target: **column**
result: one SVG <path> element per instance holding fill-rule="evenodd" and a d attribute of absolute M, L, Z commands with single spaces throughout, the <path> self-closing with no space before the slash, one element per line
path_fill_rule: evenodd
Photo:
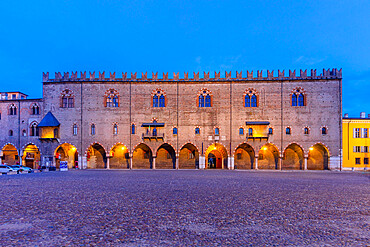
<path fill-rule="evenodd" d="M 230 156 L 229 158 L 228 156 L 228 169 L 233 170 L 234 168 L 234 157 Z"/>
<path fill-rule="evenodd" d="M 107 156 L 107 158 L 106 169 L 110 169 L 110 162 L 109 164 L 110 157 Z"/>
<path fill-rule="evenodd" d="M 308 158 L 306 155 L 304 158 L 304 170 L 307 170 L 307 164 Z"/>
<path fill-rule="evenodd" d="M 199 169 L 205 169 L 205 156 L 201 155 L 199 157 Z"/>
<path fill-rule="evenodd" d="M 279 156 L 279 161 L 278 170 L 282 170 L 282 169 L 283 164 L 282 166 L 283 161 L 283 157 L 281 156 Z"/>
<path fill-rule="evenodd" d="M 179 157 L 180 156 L 176 155 L 176 166 L 175 164 L 177 170 L 178 168 L 179 170 Z"/>
<path fill-rule="evenodd" d="M 133 159 L 132 155 L 129 156 L 130 160 L 130 165 L 129 169 L 133 169 Z"/>
<path fill-rule="evenodd" d="M 152 164 L 152 169 L 156 169 L 156 156 L 153 156 L 153 164 L 152 162 L 153 166 Z"/>
<path fill-rule="evenodd" d="M 258 156 L 255 156 L 255 169 L 258 170 Z"/>
<path fill-rule="evenodd" d="M 82 157 L 82 161 L 81 166 L 82 164 L 82 169 L 87 169 L 87 156 L 85 155 L 83 156 Z"/>
<path fill-rule="evenodd" d="M 224 160 L 223 156 L 221 160 L 222 162 L 222 169 L 224 169 Z M 217 164 L 217 161 L 216 162 Z"/>

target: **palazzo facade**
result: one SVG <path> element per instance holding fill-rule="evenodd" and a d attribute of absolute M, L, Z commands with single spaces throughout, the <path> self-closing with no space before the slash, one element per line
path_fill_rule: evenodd
<path fill-rule="evenodd" d="M 297 75 L 295 71 L 290 71 L 288 76 L 281 70 L 276 77 L 273 71 L 257 71 L 257 75 L 249 71 L 243 76 L 242 72 L 236 72 L 236 78 L 227 71 L 224 77 L 217 73 L 212 77 L 206 71 L 201 78 L 198 71 L 191 78 L 187 72 L 183 77 L 176 73 L 170 78 L 166 72 L 160 79 L 157 72 L 150 77 L 144 72 L 139 79 L 136 73 L 123 73 L 118 79 L 115 72 L 106 76 L 105 72 L 76 73 L 55 73 L 55 78 L 50 78 L 48 73 L 43 74 L 43 99 L 27 99 L 26 95 L 18 93 L 15 98 L 3 93 L 0 102 L 0 132 L 1 162 L 10 164 L 19 163 L 35 168 L 39 165 L 47 167 L 54 166 L 58 168 L 61 161 L 67 161 L 70 168 L 77 166 L 81 169 L 241 169 L 306 170 L 340 169 L 341 161 L 342 71 L 335 69 L 324 70 L 318 75 L 314 69 L 308 76 L 306 70 Z"/>

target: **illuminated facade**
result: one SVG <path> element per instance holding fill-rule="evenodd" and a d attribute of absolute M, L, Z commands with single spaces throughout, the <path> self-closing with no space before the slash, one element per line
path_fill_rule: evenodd
<path fill-rule="evenodd" d="M 256 76 L 248 70 L 244 78 L 241 72 L 236 72 L 236 77 L 232 77 L 230 72 L 226 72 L 223 78 L 218 71 L 212 78 L 205 71 L 202 78 L 196 72 L 191 79 L 186 72 L 181 79 L 179 73 L 174 73 L 170 79 L 167 72 L 160 79 L 157 73 L 152 73 L 151 79 L 144 72 L 139 79 L 136 72 L 129 77 L 124 72 L 119 79 L 114 72 L 107 77 L 103 71 L 97 78 L 94 73 L 81 72 L 79 78 L 76 72 L 60 74 L 55 72 L 55 78 L 49 78 L 49 73 L 43 74 L 43 98 L 35 100 L 4 100 L 0 101 L 1 113 L 7 117 L 0 120 L 2 134 L 0 142 L 3 148 L 2 162 L 16 162 L 14 158 L 17 153 L 23 157 L 27 145 L 34 145 L 38 150 L 33 159 L 43 166 L 58 166 L 60 161 L 68 161 L 69 167 L 113 169 L 212 169 L 241 169 L 308 170 L 336 169 L 340 168 L 341 130 L 341 70 L 331 69 L 316 75 L 316 70 L 311 70 L 311 74 L 301 70 L 298 76 L 295 71 L 290 71 L 287 77 L 283 71 L 279 71 L 277 76 L 270 70 L 265 74 L 258 70 Z M 37 136 L 30 136 L 32 120 L 38 123 Z M 32 104 L 39 104 L 40 115 L 32 115 Z M 11 105 L 21 105 L 15 110 L 19 115 L 15 117 L 9 113 Z M 10 130 L 14 131 L 13 136 L 7 134 Z M 22 135 L 22 129 L 26 129 L 26 134 Z M 24 162 L 18 156 L 18 162 Z"/>

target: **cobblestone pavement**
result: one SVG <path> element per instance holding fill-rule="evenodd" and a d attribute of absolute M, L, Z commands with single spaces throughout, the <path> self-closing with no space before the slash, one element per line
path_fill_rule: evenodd
<path fill-rule="evenodd" d="M 78 246 L 85 245 L 108 246 L 245 246 L 273 246 L 277 245 L 312 246 L 364 246 L 370 242 L 369 225 L 370 175 L 361 173 L 318 172 L 210 171 L 160 171 L 86 170 L 84 171 L 54 172 L 0 176 L 1 191 L 0 238 L 0 246 L 20 245 L 25 246 Z"/>

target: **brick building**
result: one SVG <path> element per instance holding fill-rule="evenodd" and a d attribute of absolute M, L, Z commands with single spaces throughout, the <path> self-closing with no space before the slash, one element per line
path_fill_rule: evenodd
<path fill-rule="evenodd" d="M 336 169 L 340 167 L 342 97 L 341 92 L 341 70 L 331 69 L 317 75 L 314 69 L 308 77 L 306 70 L 297 75 L 295 71 L 289 71 L 288 77 L 282 70 L 275 77 L 273 71 L 264 74 L 259 70 L 256 77 L 251 71 L 244 74 L 236 72 L 236 77 L 232 77 L 231 72 L 226 72 L 223 78 L 216 72 L 213 78 L 206 72 L 201 78 L 198 71 L 191 78 L 187 72 L 182 78 L 177 72 L 170 78 L 166 72 L 160 79 L 157 73 L 152 73 L 151 79 L 145 72 L 139 78 L 135 72 L 129 78 L 125 72 L 120 78 L 116 78 L 116 73 L 110 73 L 108 78 L 103 71 L 98 74 L 81 72 L 79 78 L 77 72 L 68 73 L 55 73 L 55 78 L 49 78 L 49 73 L 43 73 L 43 99 L 0 99 L 1 118 L 0 122 L 2 157 L 2 163 L 20 162 L 34 167 L 39 163 L 45 166 L 59 166 L 59 161 L 68 161 L 69 168 L 77 165 L 81 168 L 160 169 L 212 168 L 229 169 Z M 38 106 L 38 112 L 33 109 Z"/>

